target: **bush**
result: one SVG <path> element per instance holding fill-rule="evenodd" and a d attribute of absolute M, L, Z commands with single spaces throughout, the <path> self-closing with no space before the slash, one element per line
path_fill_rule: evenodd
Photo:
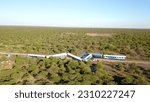
<path fill-rule="evenodd" d="M 122 84 L 131 85 L 129 84 L 134 84 L 134 80 L 136 79 L 132 76 L 129 75 L 127 76 L 122 80 Z"/>

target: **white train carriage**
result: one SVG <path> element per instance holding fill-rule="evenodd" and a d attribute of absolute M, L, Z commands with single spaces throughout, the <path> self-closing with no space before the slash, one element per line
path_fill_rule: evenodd
<path fill-rule="evenodd" d="M 46 55 L 33 54 L 27 54 L 28 57 L 35 58 L 46 58 Z"/>
<path fill-rule="evenodd" d="M 105 59 L 118 60 L 125 60 L 126 58 L 126 56 L 122 55 L 103 55 L 104 60 Z"/>
<path fill-rule="evenodd" d="M 70 53 L 67 53 L 67 57 L 69 57 L 73 59 L 78 61 L 82 61 L 82 59 L 81 58 Z"/>
<path fill-rule="evenodd" d="M 85 58 L 82 58 L 83 61 L 87 61 L 91 59 L 92 59 L 93 55 L 92 57 L 92 54 L 88 54 Z"/>
<path fill-rule="evenodd" d="M 61 53 L 59 54 L 51 55 L 47 55 L 46 58 L 54 57 L 57 58 L 62 58 L 62 59 L 66 57 L 67 57 L 67 53 Z"/>

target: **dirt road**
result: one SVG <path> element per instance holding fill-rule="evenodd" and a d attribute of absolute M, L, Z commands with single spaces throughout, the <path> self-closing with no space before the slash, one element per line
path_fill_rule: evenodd
<path fill-rule="evenodd" d="M 93 62 L 98 62 L 96 61 L 102 62 L 106 62 L 119 63 L 117 62 L 124 63 L 133 63 L 145 65 L 150 67 L 150 61 L 138 60 L 116 60 L 102 59 L 93 59 Z"/>

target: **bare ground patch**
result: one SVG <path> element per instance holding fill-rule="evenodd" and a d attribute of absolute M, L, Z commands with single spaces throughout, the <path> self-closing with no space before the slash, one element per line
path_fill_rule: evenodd
<path fill-rule="evenodd" d="M 111 36 L 115 34 L 113 33 L 85 33 L 89 36 L 96 37 L 96 36 L 105 37 L 113 37 Z"/>
<path fill-rule="evenodd" d="M 62 34 L 73 35 L 78 33 L 70 32 L 62 32 L 64 33 L 60 33 Z"/>
<path fill-rule="evenodd" d="M 13 65 L 14 65 L 14 61 L 8 60 L 0 62 L 0 70 L 3 69 L 12 69 Z"/>

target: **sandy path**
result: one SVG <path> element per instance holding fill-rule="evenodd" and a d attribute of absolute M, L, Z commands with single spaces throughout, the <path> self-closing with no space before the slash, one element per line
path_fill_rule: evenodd
<path fill-rule="evenodd" d="M 150 68 L 150 61 L 138 60 L 116 60 L 102 59 L 95 59 L 92 61 L 96 62 L 94 61 L 107 62 L 112 62 L 116 63 L 114 62 L 118 63 L 116 62 L 126 63 L 130 63 L 143 64 L 148 65 Z"/>

